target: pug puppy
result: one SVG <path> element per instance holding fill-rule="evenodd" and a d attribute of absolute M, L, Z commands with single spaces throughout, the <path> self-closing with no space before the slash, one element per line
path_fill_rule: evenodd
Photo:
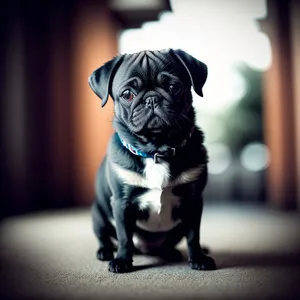
<path fill-rule="evenodd" d="M 96 196 L 92 208 L 93 230 L 100 243 L 96 258 L 103 261 L 109 261 L 109 271 L 116 273 L 129 272 L 133 270 L 133 254 L 137 252 L 158 255 L 168 260 L 178 259 L 181 255 L 174 247 L 186 236 L 188 251 L 188 262 L 193 270 L 212 270 L 216 268 L 214 260 L 204 254 L 199 242 L 200 223 L 203 205 L 202 194 L 207 182 L 207 154 L 203 144 L 203 133 L 195 125 L 195 114 L 192 105 L 191 85 L 198 95 L 203 96 L 202 89 L 207 77 L 207 66 L 182 50 L 169 49 L 158 51 L 145 51 L 117 56 L 93 72 L 89 79 L 90 88 L 102 99 L 102 107 L 106 104 L 110 95 L 114 102 L 114 113 L 113 125 L 116 130 L 109 143 L 107 154 L 100 167 L 96 179 Z M 117 239 L 117 252 L 114 258 L 115 242 Z"/>

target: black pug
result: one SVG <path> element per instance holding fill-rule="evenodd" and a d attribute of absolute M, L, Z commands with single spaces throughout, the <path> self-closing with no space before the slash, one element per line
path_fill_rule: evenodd
<path fill-rule="evenodd" d="M 216 268 L 214 260 L 205 254 L 199 243 L 200 222 L 203 204 L 202 193 L 207 181 L 207 154 L 203 144 L 203 134 L 195 125 L 195 114 L 192 105 L 191 85 L 198 95 L 202 96 L 202 89 L 207 77 L 207 66 L 182 50 L 145 51 L 117 56 L 92 73 L 89 79 L 90 88 L 102 99 L 102 107 L 106 104 L 110 95 L 114 101 L 114 114 L 113 124 L 116 131 L 109 143 L 107 155 L 101 165 L 96 178 L 96 197 L 92 208 L 93 228 L 101 246 L 96 254 L 99 260 L 109 261 L 109 271 L 117 273 L 133 271 L 133 256 L 135 252 L 157 255 L 169 260 L 176 259 L 182 254 L 174 248 L 185 235 L 187 240 L 189 264 L 193 270 L 212 270 Z M 114 242 L 115 238 L 118 242 L 116 258 L 113 253 L 115 249 Z"/>

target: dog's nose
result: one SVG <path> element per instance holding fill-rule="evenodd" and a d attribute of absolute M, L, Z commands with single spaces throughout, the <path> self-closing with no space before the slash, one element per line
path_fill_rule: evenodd
<path fill-rule="evenodd" d="M 157 96 L 149 96 L 151 97 L 147 97 L 146 102 L 146 106 L 149 108 L 156 108 L 158 105 L 159 100 Z"/>

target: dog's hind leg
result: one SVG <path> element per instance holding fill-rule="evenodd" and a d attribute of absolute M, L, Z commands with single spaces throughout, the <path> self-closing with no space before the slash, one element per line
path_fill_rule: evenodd
<path fill-rule="evenodd" d="M 99 248 L 96 254 L 97 259 L 104 261 L 108 261 L 114 258 L 113 253 L 115 247 L 111 239 L 112 237 L 116 237 L 115 229 L 112 225 L 108 219 L 107 214 L 103 210 L 101 206 L 97 204 L 97 201 L 94 201 L 92 208 L 92 212 L 93 230 L 99 242 Z"/>

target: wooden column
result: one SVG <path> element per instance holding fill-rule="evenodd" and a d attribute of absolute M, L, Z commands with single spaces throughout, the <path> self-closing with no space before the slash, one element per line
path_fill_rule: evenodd
<path fill-rule="evenodd" d="M 91 1 L 87 6 L 85 1 L 79 1 L 78 4 L 73 24 L 74 35 L 72 63 L 73 67 L 72 74 L 72 98 L 74 102 L 73 115 L 72 141 L 74 188 L 76 201 L 81 204 L 90 204 L 94 194 L 94 181 L 97 169 L 106 152 L 107 144 L 109 139 L 113 132 L 112 126 L 113 108 L 112 101 L 108 101 L 107 105 L 101 109 L 101 100 L 93 93 L 88 84 L 88 78 L 91 73 L 105 62 L 113 58 L 117 53 L 117 41 L 118 27 L 108 10 L 103 4 L 103 1 Z"/>
<path fill-rule="evenodd" d="M 295 104 L 293 90 L 294 86 L 293 69 L 293 61 L 291 43 L 291 28 L 290 20 L 291 14 L 289 1 L 271 0 L 268 3 L 268 17 L 264 20 L 260 21 L 261 28 L 269 37 L 271 43 L 272 53 L 272 64 L 269 70 L 265 72 L 263 79 L 264 104 L 265 140 L 271 152 L 271 163 L 268 172 L 268 198 L 271 204 L 279 207 L 292 209 L 296 207 L 297 201 L 297 179 L 296 156 L 296 149 Z"/>
<path fill-rule="evenodd" d="M 300 2 L 297 0 L 292 0 L 290 5 L 291 19 L 291 57 L 293 62 L 292 64 L 293 86 L 294 113 L 295 127 L 296 156 L 297 180 L 297 208 L 300 209 Z"/>

